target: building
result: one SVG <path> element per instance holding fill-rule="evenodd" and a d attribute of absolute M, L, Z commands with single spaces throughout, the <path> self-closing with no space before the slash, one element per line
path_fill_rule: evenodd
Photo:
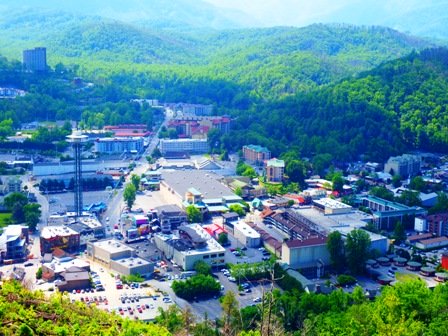
<path fill-rule="evenodd" d="M 266 180 L 269 182 L 282 182 L 283 180 L 284 172 L 285 168 L 285 164 L 284 160 L 280 160 L 276 158 L 272 158 L 274 159 L 267 160 L 265 169 L 266 173 Z"/>
<path fill-rule="evenodd" d="M 344 214 L 352 212 L 353 210 L 351 206 L 341 202 L 335 200 L 330 198 L 322 198 L 324 199 L 314 200 L 313 199 L 312 203 L 314 207 L 320 210 L 326 215 L 340 214 Z"/>
<path fill-rule="evenodd" d="M 157 247 L 163 254 L 166 258 L 171 260 L 185 271 L 194 270 L 194 266 L 197 261 L 203 261 L 213 267 L 221 267 L 226 264 L 225 255 L 225 249 L 215 240 L 198 224 L 192 224 L 179 227 L 179 235 L 174 235 L 158 234 L 154 235 L 154 240 Z"/>
<path fill-rule="evenodd" d="M 20 179 L 13 177 L 9 177 L 11 178 L 7 178 L 6 181 L 3 181 L 2 190 L 3 188 L 3 194 L 8 195 L 6 194 L 17 192 L 21 192 L 22 190 L 21 184 L 22 186 L 22 182 Z"/>
<path fill-rule="evenodd" d="M 163 179 L 160 184 L 160 189 L 164 194 L 165 198 L 169 200 L 173 203 L 183 208 L 193 205 L 199 209 L 204 214 L 210 213 L 221 214 L 228 211 L 231 204 L 241 204 L 242 198 L 234 194 L 231 189 L 221 182 L 222 177 L 214 173 L 198 170 L 172 171 L 165 170 L 162 174 Z"/>
<path fill-rule="evenodd" d="M 159 144 L 162 155 L 169 157 L 171 153 L 183 153 L 188 155 L 193 154 L 203 154 L 209 152 L 209 145 L 206 139 L 161 139 Z"/>
<path fill-rule="evenodd" d="M 132 248 L 114 239 L 108 239 L 95 242 L 90 242 L 87 244 L 86 253 L 88 257 L 102 264 L 106 267 L 123 275 L 138 274 L 144 277 L 148 277 L 154 272 L 154 264 L 136 256 L 135 250 Z"/>
<path fill-rule="evenodd" d="M 384 172 L 393 175 L 398 175 L 404 178 L 408 178 L 408 177 L 417 175 L 420 171 L 421 167 L 421 158 L 416 155 L 403 154 L 405 155 L 394 157 L 390 157 L 384 167 Z"/>
<path fill-rule="evenodd" d="M 24 70 L 29 71 L 47 71 L 46 48 L 42 47 L 37 47 L 37 48 L 26 50 L 23 51 L 23 64 Z"/>
<path fill-rule="evenodd" d="M 267 196 L 266 190 L 264 186 L 257 184 L 258 185 L 253 185 L 250 178 L 242 177 L 238 177 L 234 178 L 226 178 L 225 183 L 229 186 L 231 190 L 235 192 L 240 189 L 241 195 L 244 199 L 248 199 L 259 198 Z"/>
<path fill-rule="evenodd" d="M 72 253 L 78 251 L 80 246 L 80 234 L 74 230 L 65 225 L 63 226 L 47 226 L 42 229 L 40 239 L 40 247 L 41 255 L 44 255 L 46 253 L 51 253 L 56 248 L 60 248 L 66 252 L 70 252 Z"/>
<path fill-rule="evenodd" d="M 372 211 L 374 216 L 373 223 L 378 230 L 393 230 L 396 223 L 401 222 L 405 227 L 413 226 L 415 221 L 415 216 L 425 216 L 427 212 L 424 208 L 414 206 L 411 207 L 395 202 L 390 201 L 374 196 L 369 195 L 362 198 L 362 205 L 368 208 Z"/>
<path fill-rule="evenodd" d="M 212 129 L 218 129 L 220 133 L 225 134 L 230 131 L 230 125 L 231 121 L 229 117 L 225 116 L 204 117 L 192 116 L 186 116 L 182 117 L 179 117 L 172 119 L 168 122 L 168 128 L 175 128 L 179 138 L 185 138 L 206 139 L 208 132 Z"/>
<path fill-rule="evenodd" d="M 119 124 L 121 125 L 105 126 L 104 130 L 112 132 L 115 138 L 130 138 L 135 137 L 142 138 L 146 138 L 150 136 L 151 132 L 147 130 L 147 124 Z"/>
<path fill-rule="evenodd" d="M 233 234 L 237 241 L 247 247 L 254 248 L 259 247 L 261 244 L 261 238 L 260 234 L 243 221 L 238 221 L 234 223 L 234 230 Z"/>
<path fill-rule="evenodd" d="M 243 157 L 246 162 L 257 165 L 263 165 L 265 161 L 270 159 L 271 155 L 270 151 L 266 148 L 261 146 L 255 145 L 245 145 L 247 146 L 243 146 Z"/>
<path fill-rule="evenodd" d="M 421 240 L 415 243 L 415 246 L 420 249 L 425 250 L 438 248 L 448 246 L 448 238 L 445 236 L 440 236 L 442 237 L 438 237 L 427 239 Z"/>
<path fill-rule="evenodd" d="M 160 206 L 155 208 L 159 220 L 161 231 L 164 233 L 169 233 L 173 230 L 177 229 L 180 226 L 188 222 L 186 212 L 176 205 L 166 205 Z"/>
<path fill-rule="evenodd" d="M 79 234 L 80 240 L 80 247 L 85 247 L 89 241 L 96 239 L 94 234 L 94 230 L 88 226 L 84 224 L 80 223 L 73 223 L 68 225 L 69 229 L 70 228 Z"/>
<path fill-rule="evenodd" d="M 431 233 L 422 233 L 424 234 L 420 234 L 409 236 L 408 236 L 406 241 L 410 244 L 414 244 L 422 240 L 433 238 L 434 238 L 433 234 Z"/>
<path fill-rule="evenodd" d="M 120 220 L 120 229 L 121 233 L 125 239 L 126 242 L 130 242 L 134 241 L 139 240 L 147 236 L 151 231 L 151 229 L 148 216 L 141 214 L 137 214 L 127 213 L 123 214 Z"/>
<path fill-rule="evenodd" d="M 94 143 L 95 148 L 94 151 L 98 153 L 112 154 L 121 153 L 119 154 L 126 153 L 137 153 L 141 151 L 144 147 L 144 141 L 142 137 L 116 137 L 112 138 L 106 138 L 96 139 Z"/>
<path fill-rule="evenodd" d="M 321 266 L 330 264 L 330 255 L 326 246 L 326 237 L 320 236 L 302 240 L 298 239 L 290 240 L 282 243 L 282 262 L 287 263 L 292 268 L 298 269 L 311 268 L 315 267 L 320 268 Z"/>
<path fill-rule="evenodd" d="M 87 262 L 81 259 L 69 257 L 65 257 L 61 258 L 55 258 L 49 262 L 42 262 L 42 278 L 47 281 L 52 281 L 60 277 L 62 273 L 66 272 L 66 271 L 72 267 L 75 267 L 84 271 L 90 272 L 90 263 Z"/>
<path fill-rule="evenodd" d="M 415 217 L 414 224 L 414 230 L 418 232 L 423 232 L 427 231 L 427 222 L 425 217 Z"/>
<path fill-rule="evenodd" d="M 73 266 L 60 274 L 60 279 L 57 279 L 54 283 L 60 292 L 66 291 L 70 291 L 78 289 L 89 288 L 91 284 L 90 283 L 90 277 L 89 272 L 83 269 Z"/>
<path fill-rule="evenodd" d="M 78 223 L 84 225 L 93 231 L 94 237 L 94 238 L 99 239 L 103 239 L 106 235 L 105 228 L 102 224 L 97 218 L 96 216 L 92 215 L 85 216 L 83 211 L 83 215 L 80 217 L 76 217 L 76 222 L 74 223 Z M 75 218 L 75 214 L 70 212 L 66 214 L 70 217 L 71 215 L 74 220 Z"/>
<path fill-rule="evenodd" d="M 448 213 L 438 213 L 440 214 L 428 215 L 426 218 L 426 228 L 428 232 L 433 234 L 437 236 L 448 236 Z"/>
<path fill-rule="evenodd" d="M 0 236 L 0 263 L 5 263 L 6 261 L 17 262 L 21 262 L 27 259 L 27 245 L 29 242 L 29 232 L 28 227 L 20 225 L 9 225 L 3 229 L 3 232 Z"/>

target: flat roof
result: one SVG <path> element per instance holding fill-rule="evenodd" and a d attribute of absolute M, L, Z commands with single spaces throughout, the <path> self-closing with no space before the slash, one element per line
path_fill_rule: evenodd
<path fill-rule="evenodd" d="M 324 198 L 317 200 L 313 200 L 314 203 L 324 206 L 325 208 L 336 209 L 349 209 L 353 208 L 351 206 L 341 202 L 335 200 L 330 198 Z"/>
<path fill-rule="evenodd" d="M 95 247 L 97 247 L 102 249 L 112 254 L 127 251 L 134 251 L 134 249 L 126 245 L 115 239 L 109 239 L 105 240 L 99 241 L 92 243 Z"/>
<path fill-rule="evenodd" d="M 65 225 L 63 226 L 47 226 L 42 229 L 41 233 L 41 237 L 45 239 L 48 239 L 60 236 L 66 236 L 77 235 L 78 233 L 74 230 Z"/>
<path fill-rule="evenodd" d="M 248 237 L 255 239 L 259 238 L 262 236 L 260 234 L 253 229 L 247 224 L 243 221 L 239 221 L 235 223 L 234 224 L 234 228 L 237 229 L 242 232 Z"/>
<path fill-rule="evenodd" d="M 148 266 L 152 264 L 152 263 L 146 260 L 139 257 L 131 257 L 127 258 L 122 258 L 114 260 L 115 263 L 122 265 L 129 268 L 135 267 Z"/>
<path fill-rule="evenodd" d="M 83 269 L 87 267 L 90 267 L 90 263 L 81 259 L 75 258 L 67 261 L 60 261 L 56 259 L 55 259 L 48 263 L 44 263 L 43 265 L 48 268 L 51 269 L 57 274 L 64 272 L 71 267 L 75 266 L 76 267 Z"/>
<path fill-rule="evenodd" d="M 221 198 L 225 196 L 236 196 L 231 189 L 220 182 L 221 176 L 218 175 L 212 172 L 197 170 L 174 171 L 164 170 L 162 176 L 166 184 L 177 192 L 183 199 L 188 189 L 193 188 L 201 193 L 203 197 L 208 199 L 213 198 Z"/>

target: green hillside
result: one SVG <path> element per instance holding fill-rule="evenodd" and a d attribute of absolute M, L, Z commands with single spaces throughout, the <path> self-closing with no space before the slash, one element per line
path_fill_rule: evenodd
<path fill-rule="evenodd" d="M 448 103 L 448 49 L 427 49 L 419 53 L 413 53 L 406 57 L 386 63 L 369 72 L 365 72 L 357 78 L 346 79 L 336 84 L 328 86 L 276 103 L 267 104 L 252 110 L 250 114 L 239 114 L 234 132 L 229 138 L 230 146 L 236 148 L 245 143 L 258 143 L 268 145 L 279 154 L 289 148 L 307 156 L 326 155 L 329 160 L 339 162 L 358 159 L 360 154 L 365 154 L 367 159 L 376 160 L 385 160 L 389 155 L 412 149 L 418 149 L 444 152 L 448 151 L 448 124 L 446 107 Z M 247 132 L 240 132 L 243 128 Z"/>

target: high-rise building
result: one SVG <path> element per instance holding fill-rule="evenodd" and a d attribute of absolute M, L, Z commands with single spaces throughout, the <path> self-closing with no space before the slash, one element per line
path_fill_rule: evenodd
<path fill-rule="evenodd" d="M 37 48 L 26 50 L 23 51 L 23 64 L 24 70 L 31 71 L 46 71 L 47 69 L 46 52 L 46 48 L 42 47 L 37 47 Z"/>

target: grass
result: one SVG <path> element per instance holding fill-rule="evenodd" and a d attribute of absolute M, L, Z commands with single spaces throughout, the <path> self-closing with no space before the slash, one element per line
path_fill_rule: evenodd
<path fill-rule="evenodd" d="M 396 273 L 395 276 L 397 280 L 403 282 L 411 280 L 415 280 L 419 278 L 418 275 L 414 274 L 402 273 Z"/>
<path fill-rule="evenodd" d="M 10 213 L 0 213 L 0 227 L 4 227 L 10 224 L 12 224 L 12 214 Z"/>

